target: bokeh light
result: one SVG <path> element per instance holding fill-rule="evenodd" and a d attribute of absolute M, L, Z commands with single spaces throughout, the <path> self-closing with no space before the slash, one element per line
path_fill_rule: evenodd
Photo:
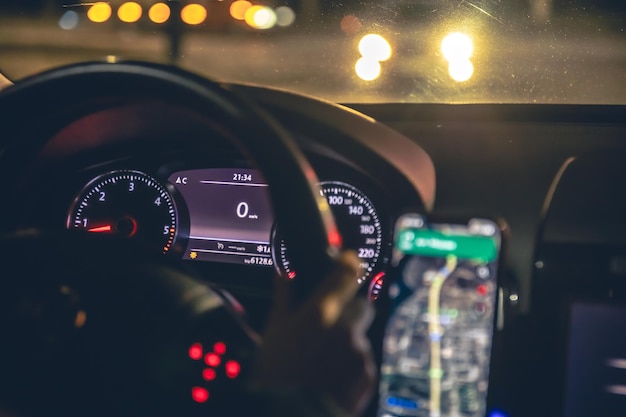
<path fill-rule="evenodd" d="M 220 365 L 221 361 L 221 359 L 219 355 L 215 353 L 210 352 L 205 355 L 204 359 L 206 364 L 212 367 L 216 367 Z"/>
<path fill-rule="evenodd" d="M 170 8 L 167 4 L 163 3 L 154 3 L 150 8 L 148 12 L 149 19 L 153 22 L 159 24 L 165 23 L 170 17 L 171 12 Z"/>
<path fill-rule="evenodd" d="M 276 8 L 275 12 L 277 20 L 276 23 L 278 26 L 285 27 L 292 25 L 295 21 L 296 16 L 294 10 L 287 6 L 281 6 Z"/>
<path fill-rule="evenodd" d="M 227 347 L 225 343 L 223 342 L 216 342 L 213 347 L 213 351 L 218 354 L 221 355 L 225 354 L 226 352 Z"/>
<path fill-rule="evenodd" d="M 199 4 L 193 3 L 191 4 L 185 5 L 181 11 L 181 18 L 186 24 L 191 25 L 197 25 L 201 24 L 206 20 L 207 16 L 207 11 L 205 7 Z"/>
<path fill-rule="evenodd" d="M 245 0 L 237 0 L 232 3 L 230 7 L 230 13 L 233 18 L 237 20 L 244 20 L 246 12 L 253 5 L 249 1 Z"/>
<path fill-rule="evenodd" d="M 225 367 L 226 376 L 232 379 L 236 378 L 239 374 L 241 370 L 241 367 L 239 363 L 233 360 L 226 362 Z"/>
<path fill-rule="evenodd" d="M 120 21 L 127 23 L 132 23 L 136 22 L 141 18 L 142 14 L 142 7 L 136 2 L 126 2 L 121 5 L 118 9 L 117 14 Z"/>
<path fill-rule="evenodd" d="M 193 387 L 192 390 L 192 399 L 199 403 L 203 403 L 209 400 L 209 394 L 208 390 L 202 387 Z"/>
<path fill-rule="evenodd" d="M 216 371 L 214 369 L 210 368 L 207 368 L 203 370 L 202 375 L 203 379 L 207 381 L 211 381 L 216 379 L 217 375 Z"/>
<path fill-rule="evenodd" d="M 261 29 L 265 30 L 274 27 L 277 21 L 277 17 L 273 9 L 269 7 L 265 6 L 256 5 L 251 7 L 246 11 L 245 16 L 245 22 L 251 27 L 257 29 Z"/>
<path fill-rule="evenodd" d="M 452 79 L 458 82 L 464 82 L 468 80 L 472 77 L 474 70 L 473 63 L 468 59 L 462 60 L 450 61 L 448 69 L 450 75 Z"/>
<path fill-rule="evenodd" d="M 362 56 L 371 60 L 380 61 L 387 61 L 391 56 L 392 52 L 391 47 L 387 40 L 378 34 L 367 34 L 360 40 L 358 48 Z"/>
<path fill-rule="evenodd" d="M 381 72 L 381 66 L 379 61 L 366 57 L 362 57 L 356 62 L 355 69 L 356 73 L 358 77 L 365 81 L 372 81 L 376 79 L 380 76 Z"/>
<path fill-rule="evenodd" d="M 443 40 L 441 44 L 441 50 L 444 57 L 447 61 L 451 62 L 453 61 L 468 60 L 472 55 L 474 47 L 471 38 L 467 35 L 459 32 L 455 32 L 447 35 Z"/>
<path fill-rule="evenodd" d="M 354 35 L 360 31 L 362 27 L 361 21 L 358 17 L 349 14 L 343 17 L 340 23 L 341 30 L 347 35 Z"/>
<path fill-rule="evenodd" d="M 193 343 L 190 347 L 188 351 L 189 357 L 194 360 L 198 360 L 202 359 L 203 355 L 203 348 L 202 344 L 198 343 Z"/>
<path fill-rule="evenodd" d="M 458 32 L 453 32 L 444 37 L 441 44 L 441 51 L 444 57 L 448 62 L 448 71 L 451 78 L 455 81 L 460 82 L 464 82 L 470 79 L 473 75 L 474 71 L 474 67 L 470 59 L 474 50 L 473 40 L 466 34 Z"/>
<path fill-rule="evenodd" d="M 112 11 L 111 7 L 108 3 L 104 2 L 96 2 L 88 9 L 87 16 L 89 20 L 95 23 L 102 23 L 107 21 L 111 17 Z"/>
<path fill-rule="evenodd" d="M 61 16 L 58 23 L 60 28 L 64 30 L 72 30 L 76 28 L 79 22 L 79 18 L 78 13 L 72 10 L 68 10 Z"/>

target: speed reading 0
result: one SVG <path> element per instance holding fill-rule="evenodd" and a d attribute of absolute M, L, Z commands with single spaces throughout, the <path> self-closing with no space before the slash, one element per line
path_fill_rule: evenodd
<path fill-rule="evenodd" d="M 240 218 L 246 218 L 248 215 L 249 209 L 249 207 L 248 203 L 244 202 L 240 202 L 237 206 L 236 211 L 237 216 Z"/>
<path fill-rule="evenodd" d="M 360 263 L 364 273 L 358 280 L 359 284 L 368 279 L 372 274 L 377 264 L 380 255 L 382 244 L 382 227 L 376 210 L 367 196 L 351 185 L 341 182 L 330 181 L 320 183 L 321 191 L 326 198 L 331 209 L 343 241 L 343 248 L 354 250 L 360 259 Z M 281 243 L 274 241 L 274 247 L 280 247 L 275 251 L 276 265 L 282 274 L 291 279 L 295 278 L 296 272 L 289 261 L 288 249 L 282 239 L 278 239 Z"/>

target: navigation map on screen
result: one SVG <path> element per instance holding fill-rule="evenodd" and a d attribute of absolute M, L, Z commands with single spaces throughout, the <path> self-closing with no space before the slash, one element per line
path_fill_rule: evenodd
<path fill-rule="evenodd" d="M 460 416 L 485 417 L 493 327 L 497 296 L 496 272 L 500 245 L 500 228 L 490 220 L 472 219 L 466 224 L 427 224 L 424 217 L 415 215 L 401 217 L 396 227 L 394 260 L 397 264 L 397 275 L 389 289 L 392 307 L 383 342 L 383 359 L 381 370 L 379 417 L 415 416 L 419 417 Z"/>

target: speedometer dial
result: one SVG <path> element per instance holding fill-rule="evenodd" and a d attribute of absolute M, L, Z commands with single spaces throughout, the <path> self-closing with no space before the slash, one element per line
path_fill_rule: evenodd
<path fill-rule="evenodd" d="M 359 284 L 371 276 L 377 264 L 380 255 L 382 244 L 382 230 L 380 220 L 377 212 L 373 205 L 366 195 L 351 185 L 341 182 L 321 182 L 320 187 L 328 202 L 343 240 L 343 248 L 356 251 L 361 261 L 361 267 L 365 273 L 358 280 Z M 274 250 L 275 264 L 279 267 L 279 272 L 291 279 L 295 278 L 297 273 L 292 266 L 289 258 L 288 249 L 282 239 L 278 238 L 279 242 L 274 243 L 275 249 L 278 245 L 278 250 Z"/>
<path fill-rule="evenodd" d="M 76 198 L 68 216 L 67 227 L 84 230 L 94 233 L 114 234 L 130 238 L 138 238 L 150 245 L 157 247 L 165 253 L 169 251 L 175 238 L 177 229 L 177 219 L 175 207 L 171 197 L 165 188 L 154 179 L 139 171 L 122 170 L 107 173 L 97 177 L 87 184 Z"/>

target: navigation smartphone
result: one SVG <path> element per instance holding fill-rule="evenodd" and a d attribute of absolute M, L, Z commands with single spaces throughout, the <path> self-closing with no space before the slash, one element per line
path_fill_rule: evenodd
<path fill-rule="evenodd" d="M 429 222 L 426 216 L 408 213 L 398 220 L 395 231 L 393 260 L 395 271 L 389 284 L 387 302 L 389 313 L 383 337 L 379 393 L 378 417 L 414 416 L 419 417 L 486 417 L 491 351 L 498 300 L 498 283 L 497 278 L 502 235 L 501 227 L 493 220 L 473 218 L 458 222 Z"/>

